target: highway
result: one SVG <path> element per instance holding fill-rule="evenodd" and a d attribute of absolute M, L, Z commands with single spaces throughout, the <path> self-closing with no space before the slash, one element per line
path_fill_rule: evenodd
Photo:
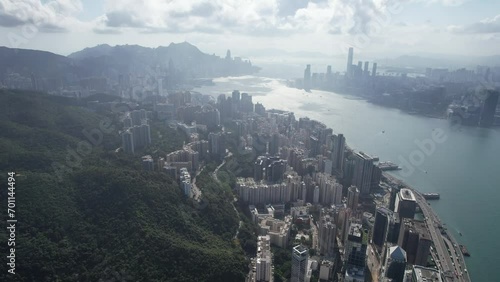
<path fill-rule="evenodd" d="M 424 216 L 426 224 L 435 247 L 431 253 L 436 262 L 438 268 L 442 271 L 444 280 L 445 282 L 450 281 L 454 281 L 467 282 L 471 281 L 468 273 L 466 269 L 465 261 L 458 244 L 451 234 L 442 234 L 441 231 L 444 227 L 440 220 L 426 200 L 421 194 L 401 181 L 386 173 L 383 173 L 384 177 L 394 184 L 402 184 L 414 193 L 416 201 Z"/>
<path fill-rule="evenodd" d="M 443 273 L 445 281 L 462 281 L 467 282 L 471 281 L 468 275 L 469 274 L 463 271 L 466 269 L 465 262 L 462 254 L 456 241 L 451 237 L 446 239 L 446 235 L 441 234 L 441 230 L 442 224 L 439 219 L 425 199 L 420 193 L 412 189 L 417 201 L 417 203 L 421 209 L 424 215 L 426 224 L 429 230 L 432 240 L 434 243 L 434 251 L 436 252 L 438 259 L 437 264 Z"/>

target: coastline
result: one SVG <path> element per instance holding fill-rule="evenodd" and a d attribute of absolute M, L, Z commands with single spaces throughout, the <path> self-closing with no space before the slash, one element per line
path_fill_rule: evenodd
<path fill-rule="evenodd" d="M 390 185 L 401 185 L 411 190 L 416 195 L 417 203 L 424 215 L 425 221 L 430 232 L 435 249 L 436 254 L 434 255 L 440 260 L 440 267 L 438 267 L 443 274 L 445 281 L 471 281 L 469 274 L 467 270 L 464 256 L 461 251 L 459 242 L 455 239 L 453 235 L 446 231 L 445 224 L 441 221 L 436 213 L 427 201 L 419 191 L 408 185 L 405 182 L 386 172 L 382 172 L 382 176 L 386 178 Z M 443 269 L 443 262 L 448 259 L 451 264 L 446 263 L 447 268 Z M 447 248 L 450 255 L 444 252 L 443 245 Z M 438 234 L 433 229 L 443 230 Z M 462 270 L 459 277 L 457 267 Z M 450 249 L 453 249 L 455 256 L 451 254 Z M 436 249 L 442 248 L 441 252 Z"/>

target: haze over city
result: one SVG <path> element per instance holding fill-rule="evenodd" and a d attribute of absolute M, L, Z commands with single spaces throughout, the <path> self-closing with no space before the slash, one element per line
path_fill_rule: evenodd
<path fill-rule="evenodd" d="M 390 57 L 406 54 L 430 54 L 482 56 L 497 55 L 500 42 L 500 2 L 492 0 L 478 1 L 456 0 L 380 0 L 332 1 L 320 0 L 312 1 L 302 0 L 238 1 L 234 0 L 198 1 L 115 1 L 52 1 L 24 0 L 20 1 L 2 0 L 0 4 L 0 31 L 5 35 L 0 38 L 0 45 L 23 48 L 44 50 L 66 55 L 81 49 L 101 44 L 119 45 L 132 44 L 155 47 L 173 42 L 188 41 L 206 52 L 223 55 L 226 49 L 238 50 L 242 54 L 259 55 L 259 48 L 263 56 L 273 49 L 291 52 L 319 52 L 329 55 L 341 55 L 347 45 L 362 48 L 365 54 Z M 26 24 L 34 24 L 38 30 L 27 40 L 21 40 L 18 44 L 13 41 L 10 33 L 21 35 Z"/>

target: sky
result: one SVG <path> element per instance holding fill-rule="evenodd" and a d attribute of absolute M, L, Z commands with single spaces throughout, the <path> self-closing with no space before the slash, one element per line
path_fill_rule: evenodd
<path fill-rule="evenodd" d="M 125 44 L 136 44 L 150 47 L 165 46 L 173 42 L 188 41 L 207 53 L 223 56 L 228 48 L 234 54 L 271 54 L 277 50 L 289 52 L 319 52 L 329 55 L 344 55 L 349 47 L 354 47 L 356 51 L 368 55 L 391 56 L 424 53 L 483 56 L 500 54 L 500 1 L 496 0 L 163 0 L 0 0 L 0 45 L 5 47 L 45 50 L 64 55 L 100 44 L 120 45 Z"/>

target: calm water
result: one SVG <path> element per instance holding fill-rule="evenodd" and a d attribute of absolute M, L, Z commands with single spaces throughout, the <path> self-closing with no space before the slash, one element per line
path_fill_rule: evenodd
<path fill-rule="evenodd" d="M 223 93 L 228 94 L 235 89 L 252 94 L 254 103 L 261 102 L 265 107 L 293 111 L 297 118 L 306 116 L 323 122 L 337 133 L 343 133 L 350 147 L 370 154 L 379 156 L 381 161 L 388 160 L 401 165 L 406 164 L 404 170 L 393 173 L 421 192 L 436 192 L 441 194 L 440 201 L 432 201 L 431 205 L 459 242 L 467 246 L 472 256 L 466 259 L 468 270 L 473 281 L 492 281 L 491 277 L 500 277 L 499 258 L 497 254 L 500 249 L 500 241 L 495 236 L 500 233 L 500 210 L 497 206 L 500 198 L 500 129 L 489 129 L 469 127 L 453 126 L 446 120 L 427 118 L 407 114 L 396 109 L 385 108 L 351 97 L 323 91 L 314 91 L 307 93 L 301 90 L 286 87 L 281 81 L 269 78 L 248 76 L 236 78 L 221 78 L 214 80 L 216 85 L 195 89 L 204 94 L 216 95 Z M 417 146 L 418 142 L 430 141 L 436 134 L 441 134 L 441 144 L 431 140 L 434 146 L 427 144 L 427 152 Z"/>

